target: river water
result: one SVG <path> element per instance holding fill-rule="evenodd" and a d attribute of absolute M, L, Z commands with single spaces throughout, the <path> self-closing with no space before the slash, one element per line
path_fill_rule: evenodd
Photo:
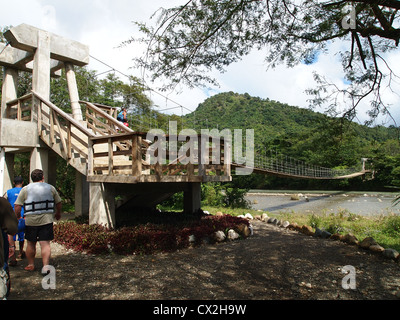
<path fill-rule="evenodd" d="M 273 213 L 283 212 L 309 214 L 317 214 L 326 213 L 324 214 L 337 213 L 343 211 L 350 213 L 367 216 L 372 216 L 394 214 L 400 214 L 400 204 L 393 207 L 392 202 L 396 195 L 395 193 L 380 192 L 336 192 L 332 191 L 326 192 L 294 192 L 292 191 L 288 192 L 276 191 L 250 190 L 245 198 L 250 202 L 253 209 L 258 210 L 267 211 Z M 291 200 L 292 194 L 300 194 L 299 200 Z"/>

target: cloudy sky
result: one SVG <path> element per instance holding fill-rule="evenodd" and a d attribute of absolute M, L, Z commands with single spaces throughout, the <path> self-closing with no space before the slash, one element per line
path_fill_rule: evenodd
<path fill-rule="evenodd" d="M 90 47 L 91 62 L 88 67 L 101 73 L 108 71 L 112 68 L 122 73 L 141 77 L 141 71 L 132 68 L 132 58 L 141 54 L 143 49 L 134 45 L 118 48 L 120 44 L 133 36 L 137 35 L 137 29 L 131 21 L 137 21 L 154 23 L 154 19 L 150 20 L 152 14 L 161 7 L 169 7 L 187 2 L 183 0 L 67 0 L 0 0 L 0 26 L 17 25 L 25 23 L 83 43 Z M 341 84 L 341 65 L 335 55 L 320 55 L 317 62 L 311 65 L 301 65 L 290 69 L 283 66 L 267 71 L 267 66 L 263 60 L 263 52 L 253 52 L 250 56 L 246 57 L 240 62 L 230 66 L 224 74 L 217 75 L 221 86 L 212 90 L 180 88 L 179 92 L 163 92 L 170 100 L 152 92 L 151 97 L 160 110 L 178 107 L 169 111 L 179 114 L 195 110 L 199 103 L 203 102 L 206 98 L 219 92 L 231 91 L 239 93 L 245 93 L 262 98 L 267 98 L 300 107 L 308 107 L 307 96 L 304 91 L 314 84 L 312 74 L 313 70 L 328 76 L 331 81 Z M 390 90 L 385 90 L 385 97 L 392 104 L 391 111 L 398 124 L 400 123 L 400 86 L 396 84 L 394 93 Z M 364 109 L 361 108 L 357 118 L 361 123 L 368 118 Z M 400 52 L 396 52 L 387 57 L 392 61 L 400 61 Z M 400 75 L 400 63 L 393 63 L 395 67 Z M 390 121 L 386 117 L 379 119 L 379 123 Z M 124 77 L 119 74 L 121 79 L 125 81 Z M 107 66 L 97 61 L 105 62 Z"/>

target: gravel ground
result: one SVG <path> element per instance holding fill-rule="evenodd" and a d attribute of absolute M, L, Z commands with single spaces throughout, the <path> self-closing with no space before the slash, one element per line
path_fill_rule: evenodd
<path fill-rule="evenodd" d="M 29 273 L 23 269 L 27 264 L 26 259 L 18 261 L 18 265 L 11 268 L 12 291 L 9 300 L 187 300 L 326 300 L 395 300 L 400 298 L 400 263 L 359 248 L 337 241 L 319 239 L 281 228 L 259 221 L 253 221 L 254 235 L 244 240 L 202 246 L 169 253 L 144 256 L 94 255 L 74 252 L 52 242 L 52 256 L 51 263 L 56 269 L 56 289 L 42 289 L 43 275 L 39 272 L 42 266 L 39 249 L 35 262 L 37 270 Z M 342 267 L 352 265 L 356 271 L 356 290 L 345 290 L 342 286 Z"/>

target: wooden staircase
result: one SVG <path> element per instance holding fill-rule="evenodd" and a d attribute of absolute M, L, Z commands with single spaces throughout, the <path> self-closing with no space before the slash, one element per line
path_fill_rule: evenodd
<path fill-rule="evenodd" d="M 173 160 L 163 164 L 157 163 L 150 164 L 148 153 L 151 144 L 146 139 L 147 134 L 142 132 L 135 132 L 116 120 L 116 110 L 110 107 L 79 100 L 82 107 L 83 121 L 77 121 L 52 103 L 44 99 L 33 91 L 31 93 L 7 103 L 7 118 L 15 120 L 37 122 L 37 133 L 42 141 L 74 168 L 87 177 L 88 182 L 121 183 L 162 182 L 188 182 L 231 181 L 230 162 L 219 164 L 213 164 L 213 153 L 216 148 L 212 143 L 209 136 L 205 144 L 212 147 L 201 150 L 200 136 L 193 137 L 198 145 L 193 156 L 189 151 L 179 157 L 175 154 L 165 153 L 169 157 L 173 156 Z M 230 153 L 225 154 L 225 150 L 230 150 L 222 143 L 217 146 L 221 155 L 221 162 L 230 157 Z M 170 142 L 171 136 L 162 136 L 166 145 Z M 193 159 L 198 162 L 199 158 L 205 160 L 204 164 L 200 163 L 193 163 Z"/>

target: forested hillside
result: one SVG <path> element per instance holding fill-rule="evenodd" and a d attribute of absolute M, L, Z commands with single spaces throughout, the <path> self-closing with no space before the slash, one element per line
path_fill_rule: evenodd
<path fill-rule="evenodd" d="M 257 175 L 249 177 L 235 177 L 235 183 L 243 187 L 256 188 L 344 188 L 369 189 L 381 189 L 385 187 L 398 185 L 400 169 L 400 155 L 399 132 L 395 127 L 387 127 L 381 126 L 369 127 L 342 119 L 328 117 L 327 115 L 277 102 L 272 100 L 253 97 L 247 94 L 239 94 L 231 92 L 218 94 L 209 98 L 197 107 L 195 112 L 186 116 L 186 125 L 198 129 L 202 128 L 217 129 L 254 129 L 256 149 L 261 150 L 267 155 L 271 152 L 277 152 L 312 164 L 329 167 L 352 167 L 359 166 L 362 158 L 370 158 L 377 172 L 374 180 L 363 181 L 362 178 L 345 181 L 326 183 L 315 181 L 276 178 Z"/>

